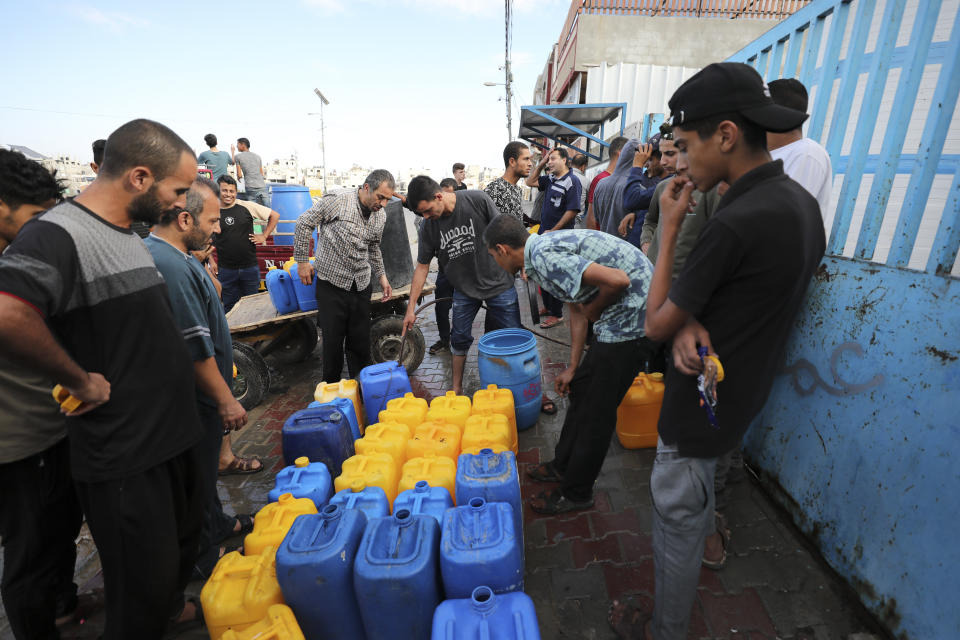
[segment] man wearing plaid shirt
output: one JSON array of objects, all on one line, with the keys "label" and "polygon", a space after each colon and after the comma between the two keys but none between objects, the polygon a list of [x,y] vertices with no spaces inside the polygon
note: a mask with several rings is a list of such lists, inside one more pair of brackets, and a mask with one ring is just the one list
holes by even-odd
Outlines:
[{"label": "man wearing plaid shirt", "polygon": [[[332,383],[341,379],[345,340],[348,371],[351,378],[356,378],[362,368],[370,364],[370,305],[373,280],[378,280],[385,301],[391,297],[392,291],[384,270],[380,244],[386,218],[383,207],[394,196],[395,180],[387,170],[379,169],[369,174],[361,188],[331,191],[299,217],[295,229],[294,258],[298,265],[298,274],[303,285],[311,285],[316,270],[316,294],[318,305],[318,324],[323,336],[323,380]],[[315,265],[308,260],[310,237],[314,229],[318,229],[318,244],[315,250]]]}]

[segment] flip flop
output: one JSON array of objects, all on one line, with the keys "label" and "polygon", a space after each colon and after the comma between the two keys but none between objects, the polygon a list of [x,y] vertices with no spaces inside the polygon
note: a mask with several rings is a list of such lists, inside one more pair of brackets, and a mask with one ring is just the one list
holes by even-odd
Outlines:
[{"label": "flip flop", "polygon": [[[264,469],[264,465],[260,457],[255,455],[250,457],[235,456],[234,460],[224,469],[218,472],[218,476],[241,475],[257,473]],[[253,461],[259,462],[259,466],[253,467]]]},{"label": "flip flop", "polygon": [[555,318],[552,322],[549,320],[543,320],[538,326],[543,329],[547,329],[555,327],[563,322],[563,318]]},{"label": "flip flop", "polygon": [[541,406],[541,412],[548,415],[555,415],[557,411],[556,405],[554,401],[544,396]]},{"label": "flip flop", "polygon": [[608,610],[607,620],[617,637],[623,640],[646,640],[646,625],[652,619],[652,615],[644,611],[630,602],[614,600]]}]

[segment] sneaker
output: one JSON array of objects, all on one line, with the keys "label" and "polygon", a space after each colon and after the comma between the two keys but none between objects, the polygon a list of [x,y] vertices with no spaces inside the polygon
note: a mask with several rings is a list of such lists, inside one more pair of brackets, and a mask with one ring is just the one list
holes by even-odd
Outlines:
[{"label": "sneaker", "polygon": [[447,340],[441,339],[429,347],[429,353],[432,355],[445,351],[449,351],[449,341]]}]

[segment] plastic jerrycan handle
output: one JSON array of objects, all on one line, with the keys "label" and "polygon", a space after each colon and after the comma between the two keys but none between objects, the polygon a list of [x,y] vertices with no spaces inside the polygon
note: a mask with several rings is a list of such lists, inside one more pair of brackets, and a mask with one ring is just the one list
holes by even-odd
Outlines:
[{"label": "plastic jerrycan handle", "polygon": [[482,525],[480,519],[481,514],[486,508],[486,503],[484,499],[480,497],[475,497],[470,500],[469,505],[471,508],[474,539],[480,539],[482,534]]},{"label": "plastic jerrycan handle", "polygon": [[[293,420],[294,424],[300,424],[306,422],[311,422],[316,419],[312,417],[299,416]],[[341,414],[337,411],[332,411],[328,417],[328,421],[337,421],[341,419]]]}]

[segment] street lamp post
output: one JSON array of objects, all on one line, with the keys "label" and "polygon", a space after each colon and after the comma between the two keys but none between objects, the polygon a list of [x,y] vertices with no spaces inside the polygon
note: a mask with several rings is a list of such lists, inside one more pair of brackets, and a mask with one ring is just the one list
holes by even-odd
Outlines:
[{"label": "street lamp post", "polygon": [[323,107],[329,104],[329,102],[318,88],[314,88],[314,92],[321,101],[320,113],[310,113],[307,115],[319,115],[321,119],[321,145],[323,169],[323,190],[325,196],[327,192],[326,169],[325,150],[325,130],[323,116]]},{"label": "street lamp post", "polygon": [[508,83],[499,83],[487,81],[482,84],[485,86],[505,86],[506,90],[506,103],[507,109],[506,113],[507,119],[508,142],[513,142],[512,131],[512,120],[511,103],[512,95],[509,74],[507,78]]}]

